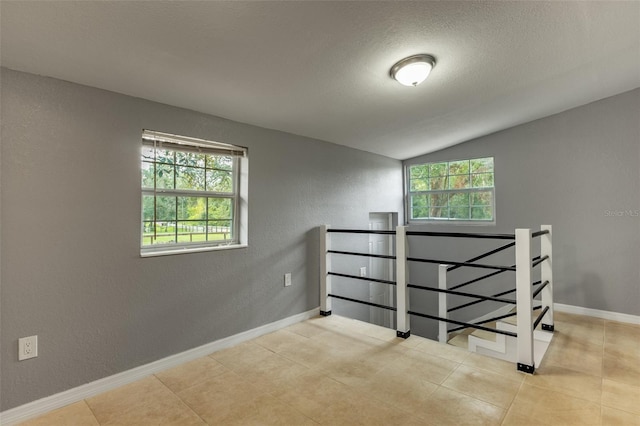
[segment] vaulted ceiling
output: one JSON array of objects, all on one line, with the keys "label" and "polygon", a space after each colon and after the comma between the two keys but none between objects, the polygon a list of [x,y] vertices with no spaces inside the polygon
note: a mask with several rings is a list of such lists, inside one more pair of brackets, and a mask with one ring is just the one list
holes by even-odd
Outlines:
[{"label": "vaulted ceiling", "polygon": [[[0,2],[1,63],[4,67],[49,76],[199,111],[243,122],[315,138],[399,159],[410,158],[619,93],[640,87],[640,2],[539,2],[441,2],[293,1],[289,2],[207,1],[170,2],[162,1],[5,1]],[[417,53],[430,53],[438,61],[428,80],[418,87],[403,87],[389,77],[389,68],[399,59]]]}]

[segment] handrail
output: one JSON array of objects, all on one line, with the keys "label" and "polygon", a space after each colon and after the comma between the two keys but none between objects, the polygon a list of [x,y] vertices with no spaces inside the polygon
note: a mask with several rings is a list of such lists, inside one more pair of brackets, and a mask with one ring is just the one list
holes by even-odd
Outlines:
[{"label": "handrail", "polygon": [[460,292],[447,289],[440,289],[422,286],[411,284],[407,284],[407,287],[436,292],[456,295],[460,296],[476,298],[485,301],[494,301],[504,303],[512,304],[516,304],[516,300],[496,298],[498,297],[477,295],[472,293]]},{"label": "handrail", "polygon": [[361,280],[369,282],[375,282],[392,285],[396,285],[396,282],[394,281],[385,280],[372,278],[368,277],[363,277],[359,276],[340,273],[330,272],[326,274],[330,275],[349,278],[354,279]]},{"label": "handrail", "polygon": [[[463,263],[471,263],[489,256],[494,254],[512,247],[515,246],[515,242],[510,243],[503,246],[482,254],[466,261]],[[451,271],[452,271],[461,267],[463,267],[460,265],[454,265],[456,266],[451,266],[446,270]]]},{"label": "handrail", "polygon": [[462,262],[457,262],[441,260],[433,259],[415,258],[411,258],[407,257],[407,261],[421,262],[426,263],[445,264],[458,265],[470,267],[489,269],[508,270],[515,271],[515,266],[502,266],[481,264],[477,264]]},{"label": "handrail", "polygon": [[407,231],[405,235],[412,236],[427,236],[442,237],[465,238],[490,239],[502,239],[515,240],[515,234],[491,234],[469,233],[443,232],[421,231]]},{"label": "handrail", "polygon": [[[516,229],[514,234],[490,234],[457,232],[410,231],[408,226],[399,226],[394,230],[348,229],[335,229],[323,224],[320,228],[321,235],[320,246],[322,256],[320,262],[321,292],[320,314],[331,315],[331,299],[338,299],[396,312],[396,330],[399,337],[407,338],[410,334],[410,314],[439,321],[438,338],[443,343],[448,342],[449,333],[468,328],[517,337],[516,360],[518,370],[533,373],[535,369],[533,347],[535,329],[541,325],[544,330],[553,331],[553,320],[552,229],[551,225],[541,225],[540,231],[533,232],[529,229]],[[433,237],[508,240],[508,242],[478,254],[465,261],[449,261],[431,258],[407,257],[415,239],[420,236]],[[332,255],[359,256],[363,258],[375,258],[395,263],[395,277],[373,278],[331,271]],[[367,296],[361,300],[332,293],[331,288],[334,277],[396,286],[395,302],[382,302],[388,305],[370,302]],[[354,247],[355,251],[331,249],[331,233],[379,235],[389,239],[394,238],[395,253],[371,254]],[[465,322],[450,318],[450,313],[488,301],[516,306],[516,312],[479,321]],[[463,287],[498,275],[508,271],[515,272],[515,288],[495,291],[480,291],[485,295],[462,291]],[[438,264],[438,286],[417,285],[407,282],[407,269],[411,266],[411,262]],[[427,314],[410,310],[410,290],[418,289],[438,293],[438,310]],[[448,272],[465,267],[491,270],[474,274],[479,276],[453,286],[447,282]],[[514,265],[485,264],[487,257],[514,248],[515,259]],[[492,328],[488,323],[513,316],[518,318],[516,328],[499,326]],[[539,255],[533,257],[532,239],[544,236],[538,240],[540,247]],[[539,268],[540,280],[532,283],[532,270],[535,266]],[[451,307],[450,298],[459,303],[458,297],[464,297],[457,306]],[[448,324],[452,324],[454,328],[448,329]],[[469,311],[468,316],[475,316]]]},{"label": "handrail", "polygon": [[394,307],[378,304],[372,302],[364,301],[347,297],[333,294],[328,294],[330,297],[344,300],[376,307],[393,311],[397,311],[398,310]]}]

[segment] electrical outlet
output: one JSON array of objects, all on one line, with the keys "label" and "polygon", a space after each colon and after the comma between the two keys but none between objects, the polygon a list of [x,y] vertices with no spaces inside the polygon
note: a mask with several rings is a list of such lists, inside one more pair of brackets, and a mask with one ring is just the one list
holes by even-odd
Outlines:
[{"label": "electrical outlet", "polygon": [[360,277],[366,277],[367,275],[367,270],[366,272],[367,268],[365,267],[361,267],[360,270]]},{"label": "electrical outlet", "polygon": [[292,282],[291,273],[286,273],[284,276],[284,286],[291,286]]},{"label": "electrical outlet", "polygon": [[18,355],[18,359],[19,361],[37,357],[38,355],[37,335],[29,336],[30,337],[19,338],[18,345],[19,352]]}]

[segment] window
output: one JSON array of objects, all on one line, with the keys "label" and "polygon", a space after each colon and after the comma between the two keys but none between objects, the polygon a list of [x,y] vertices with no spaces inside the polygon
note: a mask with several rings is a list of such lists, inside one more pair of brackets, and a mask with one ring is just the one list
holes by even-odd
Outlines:
[{"label": "window", "polygon": [[494,162],[492,157],[475,159],[412,165],[407,168],[408,192],[408,203],[409,221],[456,221],[479,222],[493,222],[495,215]]},{"label": "window", "polygon": [[144,130],[142,139],[141,160],[142,226],[141,239],[141,255],[169,254],[234,246],[247,242],[243,231],[246,227],[246,195],[247,149],[242,147]]}]

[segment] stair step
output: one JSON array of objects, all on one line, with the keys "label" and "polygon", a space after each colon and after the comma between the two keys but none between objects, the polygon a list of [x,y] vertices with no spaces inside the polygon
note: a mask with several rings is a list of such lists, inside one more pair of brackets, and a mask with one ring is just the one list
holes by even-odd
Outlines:
[{"label": "stair step", "polygon": [[456,335],[448,341],[448,344],[465,349],[469,348],[468,347],[468,338],[469,334],[463,333]]}]

